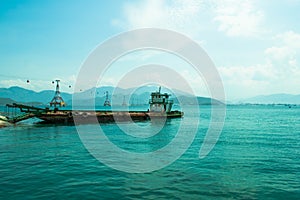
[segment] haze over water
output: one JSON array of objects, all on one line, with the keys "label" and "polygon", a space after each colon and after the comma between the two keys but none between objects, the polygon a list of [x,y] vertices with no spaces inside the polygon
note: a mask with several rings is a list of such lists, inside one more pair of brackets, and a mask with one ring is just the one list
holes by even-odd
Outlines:
[{"label": "haze over water", "polygon": [[[289,108],[285,106],[262,106],[227,106],[227,114],[224,128],[217,144],[208,156],[203,159],[198,158],[199,150],[208,127],[210,116],[210,106],[201,106],[200,125],[195,139],[184,155],[170,165],[160,170],[143,174],[133,174],[122,172],[112,169],[101,163],[88,153],[81,141],[74,126],[37,125],[30,122],[24,122],[19,125],[0,129],[0,199],[39,199],[43,198],[56,199],[76,198],[101,199],[107,198],[118,199],[155,199],[159,198],[178,199],[226,199],[230,198],[241,199],[297,199],[300,195],[300,106]],[[103,130],[112,142],[120,147],[132,152],[149,152],[160,148],[167,144],[174,138],[181,121],[185,120],[192,125],[200,117],[193,115],[193,105],[187,110],[183,111],[188,114],[182,119],[175,119],[168,121],[160,133],[147,139],[141,139],[130,137],[122,132],[116,124],[110,124],[102,125]],[[97,125],[80,125],[87,130],[96,130]],[[141,126],[149,125],[150,122],[141,122]]]}]

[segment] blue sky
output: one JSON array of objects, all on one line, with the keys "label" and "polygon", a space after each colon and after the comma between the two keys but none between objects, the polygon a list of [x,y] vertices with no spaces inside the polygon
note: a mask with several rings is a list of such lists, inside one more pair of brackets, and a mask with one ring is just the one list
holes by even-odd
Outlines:
[{"label": "blue sky", "polygon": [[[299,94],[300,76],[300,28],[299,24],[300,14],[300,0],[248,1],[212,0],[198,1],[194,0],[172,1],[146,0],[136,1],[91,1],[51,0],[47,1],[29,0],[2,0],[0,6],[0,87],[9,87],[15,85],[39,91],[45,89],[53,89],[51,81],[56,78],[62,79],[62,89],[67,92],[73,92],[67,85],[73,85],[81,65],[95,47],[107,39],[122,32],[138,28],[149,27],[167,28],[184,34],[196,41],[202,46],[216,65],[224,84],[226,95],[229,100],[264,94],[284,93]],[[136,55],[131,55],[134,59],[122,60],[112,68],[103,81],[104,85],[114,85],[120,71],[117,66],[129,66],[136,65],[136,59],[143,57],[137,53]],[[195,88],[198,94],[207,96],[200,78],[194,77],[193,73],[188,69],[179,69]],[[166,55],[164,59],[165,64],[174,64],[174,60]],[[156,54],[150,51],[151,60],[161,59],[161,55],[155,58]],[[25,83],[30,78],[30,84]],[[142,52],[143,56],[148,52]],[[168,58],[173,61],[168,62]]]}]

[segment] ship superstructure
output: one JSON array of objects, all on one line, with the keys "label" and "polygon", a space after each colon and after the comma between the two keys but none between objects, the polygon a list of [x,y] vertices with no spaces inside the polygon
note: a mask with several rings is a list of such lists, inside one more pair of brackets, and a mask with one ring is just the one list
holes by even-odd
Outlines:
[{"label": "ship superstructure", "polygon": [[172,107],[173,103],[173,100],[170,100],[169,98],[171,95],[167,93],[161,93],[161,87],[158,88],[160,89],[156,92],[151,93],[151,96],[149,101],[150,111],[151,112],[158,112],[167,113],[171,112]]}]

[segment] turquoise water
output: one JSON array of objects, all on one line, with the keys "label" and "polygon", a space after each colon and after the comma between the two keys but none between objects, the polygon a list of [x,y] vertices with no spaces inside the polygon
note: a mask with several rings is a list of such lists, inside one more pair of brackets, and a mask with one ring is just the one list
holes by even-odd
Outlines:
[{"label": "turquoise water", "polygon": [[[76,199],[197,199],[297,199],[300,195],[300,105],[290,108],[283,106],[228,106],[225,126],[218,142],[209,155],[203,159],[198,158],[200,148],[207,129],[210,115],[210,107],[201,107],[201,122],[195,139],[190,147],[180,158],[170,165],[162,169],[150,173],[140,174],[127,173],[111,169],[94,158],[85,148],[80,139],[74,126],[59,126],[32,124],[32,121],[24,122],[14,127],[0,128],[0,199],[39,199],[43,198],[56,199],[71,198]],[[124,135],[115,123],[101,126],[109,139],[115,144],[128,151],[141,152],[150,152],[158,149],[169,143],[176,135],[181,119],[174,119],[167,122],[163,130],[158,134],[150,138],[138,139]],[[192,125],[196,123],[199,116],[189,115],[183,119]],[[80,127],[88,131],[96,130],[97,125],[84,125]],[[149,122],[142,122],[138,126],[149,126],[150,130],[154,125]],[[185,113],[192,113],[194,107],[190,107]],[[187,134],[190,129],[185,129]]]}]

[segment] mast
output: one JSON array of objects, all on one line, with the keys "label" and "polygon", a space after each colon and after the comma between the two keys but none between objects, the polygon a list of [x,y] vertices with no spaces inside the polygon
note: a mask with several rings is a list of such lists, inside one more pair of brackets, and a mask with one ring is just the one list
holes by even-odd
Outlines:
[{"label": "mast", "polygon": [[60,80],[55,80],[57,84],[56,85],[56,89],[55,94],[53,98],[50,103],[50,106],[54,106],[56,109],[56,107],[58,104],[61,108],[61,106],[65,106],[65,103],[63,99],[60,94],[60,89],[59,84]]},{"label": "mast", "polygon": [[123,101],[122,106],[127,106],[127,104],[125,100],[125,94],[123,97]]},{"label": "mast", "polygon": [[104,104],[104,106],[111,106],[110,101],[108,95],[109,94],[107,90],[105,93],[106,94],[106,98]]}]

